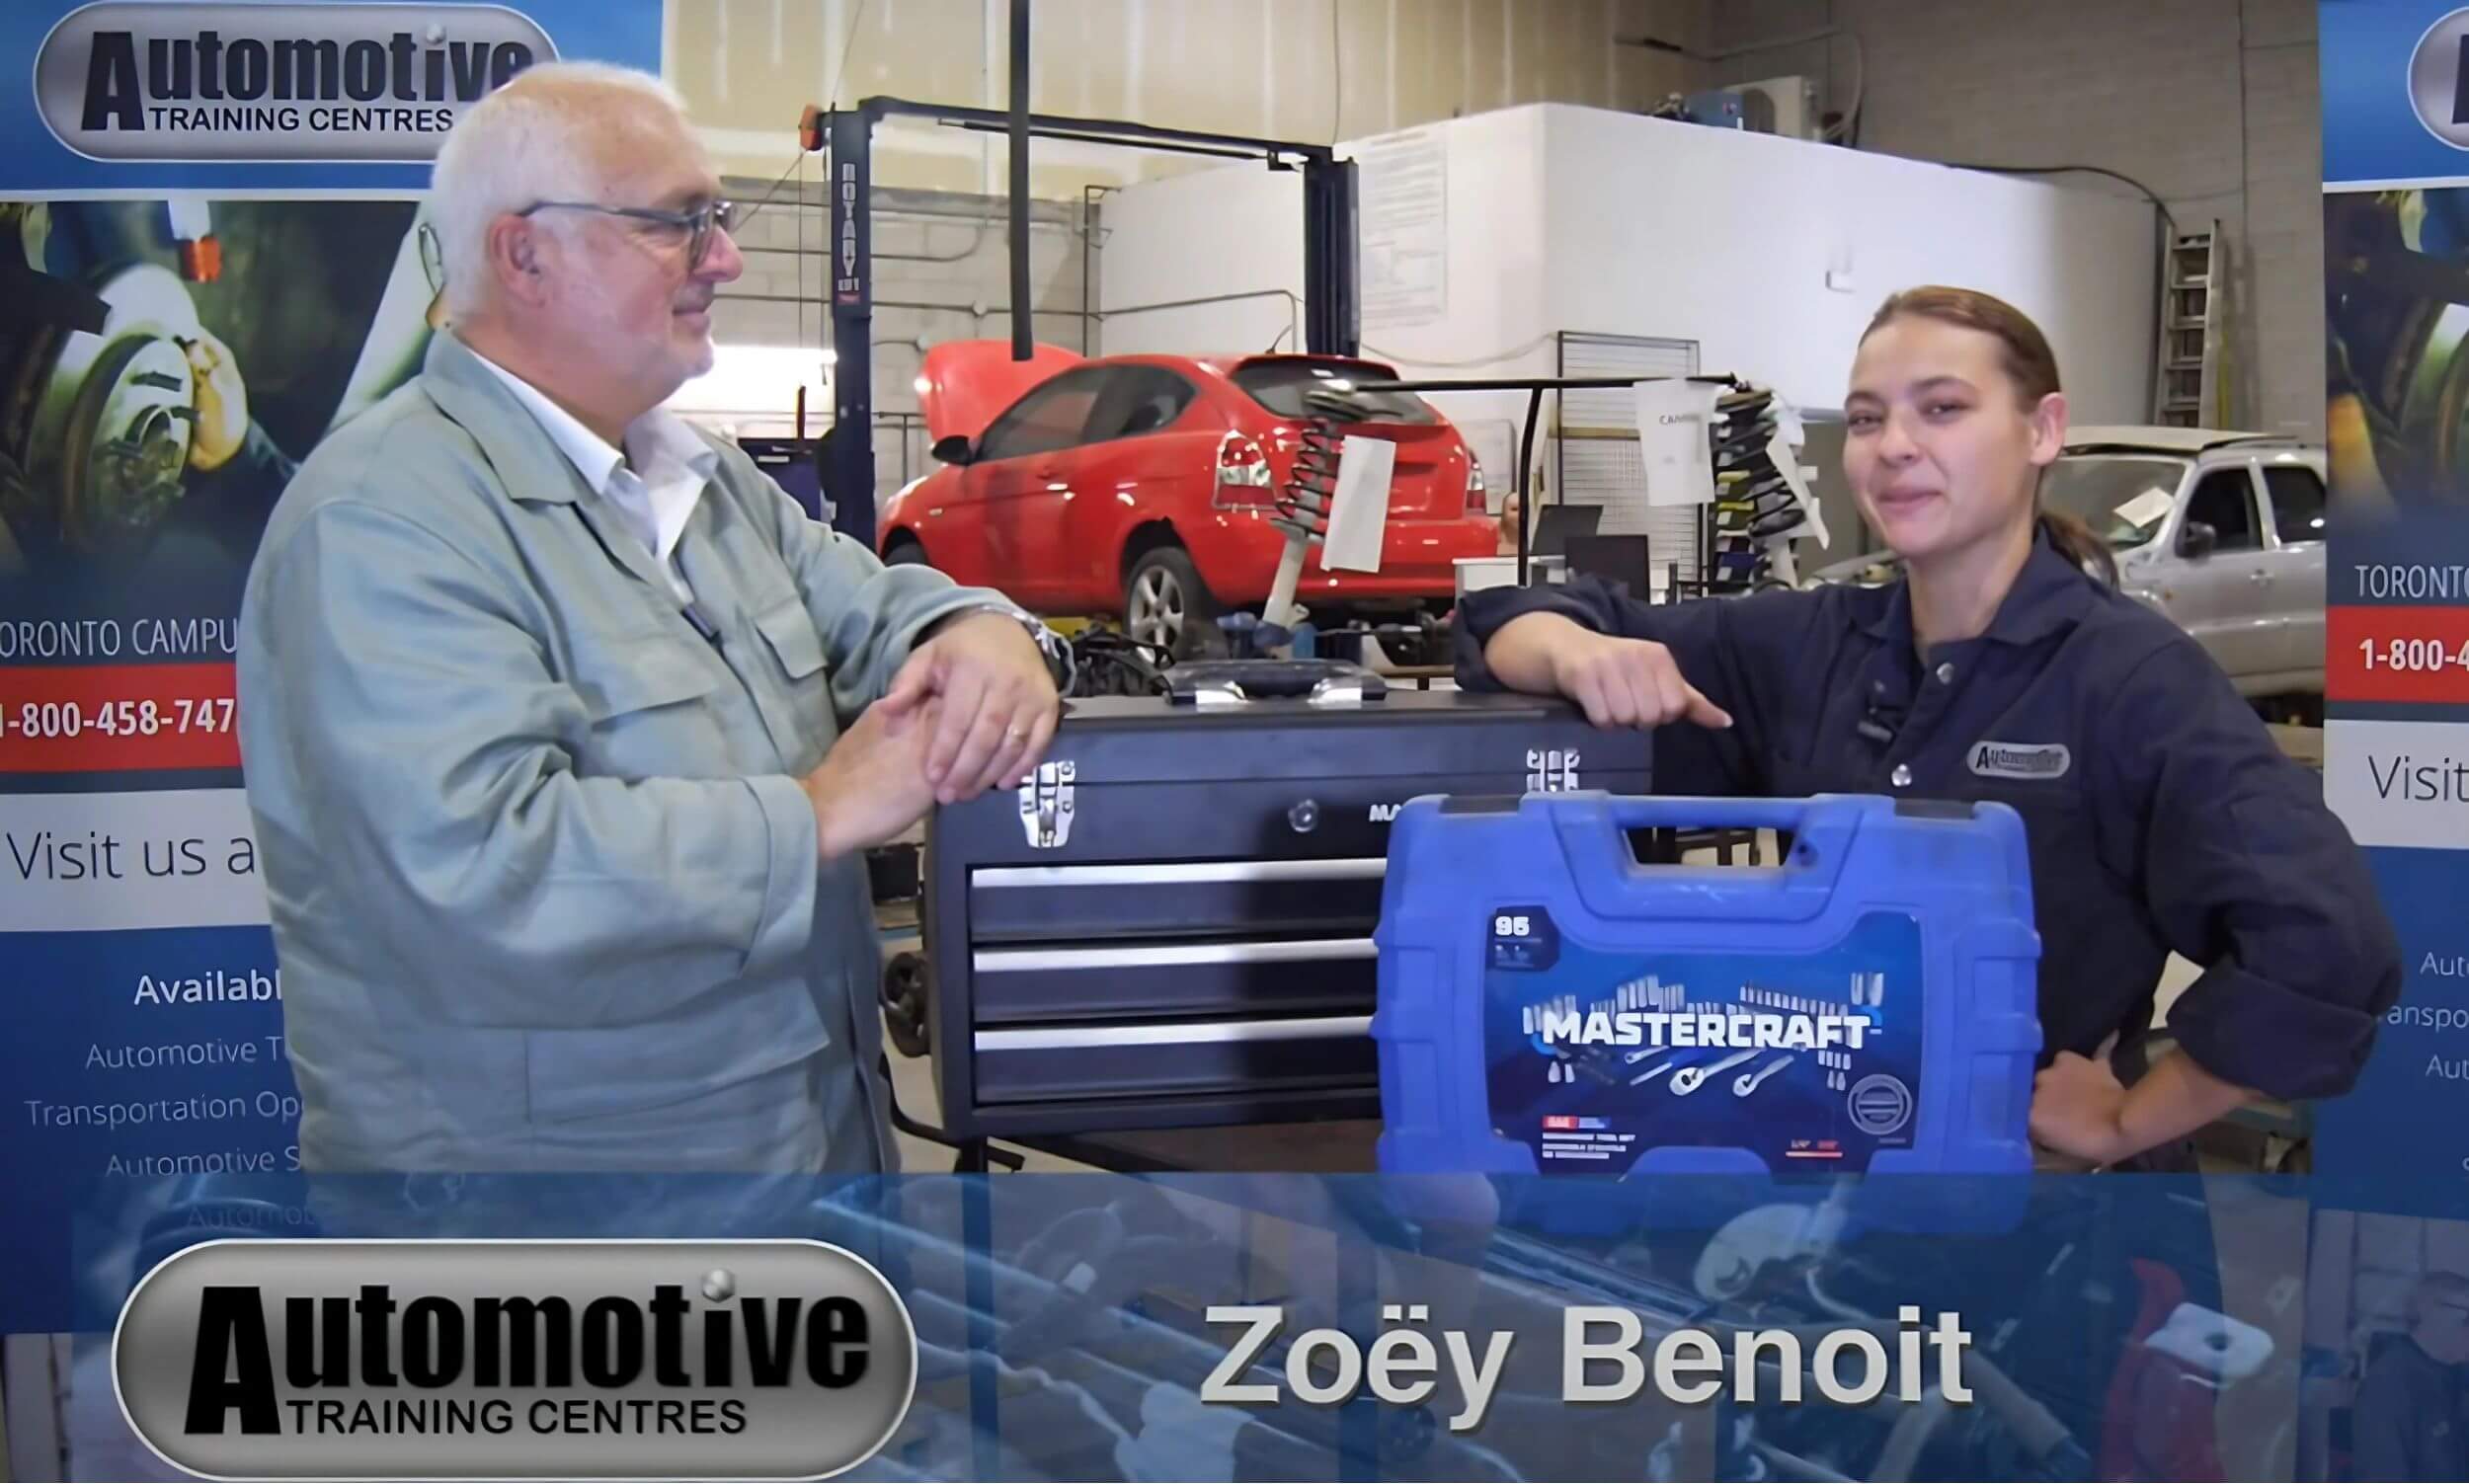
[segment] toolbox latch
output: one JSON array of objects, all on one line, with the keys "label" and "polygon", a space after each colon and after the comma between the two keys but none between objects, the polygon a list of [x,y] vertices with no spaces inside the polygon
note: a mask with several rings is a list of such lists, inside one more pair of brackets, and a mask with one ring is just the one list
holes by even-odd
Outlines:
[{"label": "toolbox latch", "polygon": [[1069,759],[1042,763],[1018,791],[1020,817],[1030,847],[1041,849],[1060,848],[1069,842],[1075,808],[1075,763]]}]

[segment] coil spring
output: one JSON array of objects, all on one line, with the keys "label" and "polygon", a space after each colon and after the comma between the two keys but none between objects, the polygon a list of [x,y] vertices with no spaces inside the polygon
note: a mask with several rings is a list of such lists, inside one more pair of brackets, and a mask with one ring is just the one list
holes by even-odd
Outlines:
[{"label": "coil spring", "polygon": [[1279,525],[1300,531],[1316,540],[1325,535],[1334,495],[1343,442],[1339,428],[1358,417],[1351,403],[1339,395],[1314,388],[1304,395],[1305,420],[1299,436],[1300,446],[1291,473],[1275,505]]},{"label": "coil spring", "polygon": [[1746,519],[1724,534],[1750,544],[1717,553],[1714,568],[1720,579],[1747,589],[1773,585],[1767,542],[1800,525],[1805,519],[1784,476],[1767,448],[1778,428],[1774,395],[1770,389],[1744,384],[1717,400],[1722,419],[1712,449],[1717,485],[1727,500],[1747,505]]}]

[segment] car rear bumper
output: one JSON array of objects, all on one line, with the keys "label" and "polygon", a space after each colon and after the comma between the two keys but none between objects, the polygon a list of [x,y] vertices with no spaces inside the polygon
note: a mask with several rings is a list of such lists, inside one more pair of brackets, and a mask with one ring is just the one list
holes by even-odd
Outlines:
[{"label": "car rear bumper", "polygon": [[[1457,561],[1497,555],[1495,523],[1486,518],[1395,521],[1386,531],[1379,573],[1322,569],[1316,549],[1308,560],[1295,594],[1299,602],[1455,599]],[[1268,597],[1284,548],[1285,534],[1262,518],[1220,514],[1209,529],[1187,543],[1212,593],[1223,602],[1245,606]]]}]

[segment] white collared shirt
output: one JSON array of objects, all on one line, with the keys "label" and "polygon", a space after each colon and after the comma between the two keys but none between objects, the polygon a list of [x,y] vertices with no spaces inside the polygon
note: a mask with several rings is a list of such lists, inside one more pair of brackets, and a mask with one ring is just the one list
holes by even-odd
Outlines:
[{"label": "white collared shirt", "polygon": [[718,454],[677,416],[658,407],[637,418],[626,430],[624,453],[612,446],[535,387],[475,351],[474,355],[509,387],[582,475],[587,485],[609,502],[623,522],[658,562],[680,602],[693,602],[693,593],[675,558],[677,544],[718,463]]}]

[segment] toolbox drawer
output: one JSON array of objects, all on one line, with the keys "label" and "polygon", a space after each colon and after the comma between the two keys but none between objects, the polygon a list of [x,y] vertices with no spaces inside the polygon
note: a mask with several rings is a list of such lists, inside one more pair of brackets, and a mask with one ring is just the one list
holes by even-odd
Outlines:
[{"label": "toolbox drawer", "polygon": [[980,1026],[1088,1020],[1121,1021],[1196,1015],[1232,1019],[1283,1013],[1347,1011],[1368,1016],[1377,995],[1377,949],[1368,927],[1358,935],[1266,940],[1079,943],[979,948],[972,953],[975,1022]]},{"label": "toolbox drawer", "polygon": [[969,913],[974,943],[1098,940],[1247,931],[1272,921],[1289,933],[1334,932],[1366,937],[1379,919],[1386,862],[1379,855],[1330,859],[1234,860],[979,868],[969,877]]},{"label": "toolbox drawer", "polygon": [[979,1030],[973,1047],[979,1098],[989,1104],[1350,1087],[1377,1077],[1377,1054],[1368,1013],[1356,1015],[1115,1026],[1033,1027]]}]

